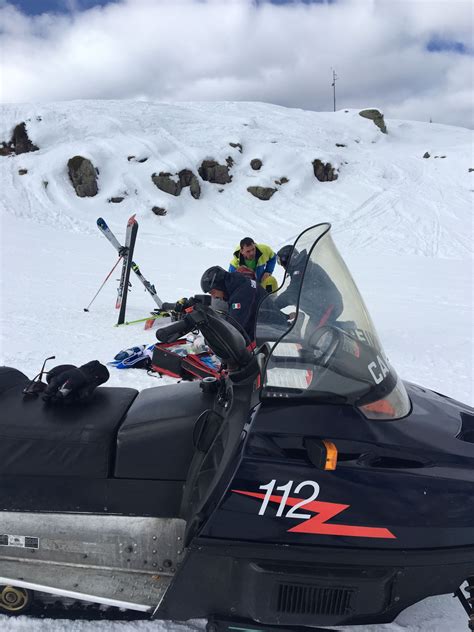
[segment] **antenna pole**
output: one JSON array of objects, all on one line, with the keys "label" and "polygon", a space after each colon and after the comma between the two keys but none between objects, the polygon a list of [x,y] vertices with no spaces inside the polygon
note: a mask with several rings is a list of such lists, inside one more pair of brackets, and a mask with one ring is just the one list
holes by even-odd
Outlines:
[{"label": "antenna pole", "polygon": [[338,78],[334,69],[333,70],[332,72],[333,76],[333,81],[331,85],[333,88],[333,105],[334,113],[336,110],[336,81]]}]

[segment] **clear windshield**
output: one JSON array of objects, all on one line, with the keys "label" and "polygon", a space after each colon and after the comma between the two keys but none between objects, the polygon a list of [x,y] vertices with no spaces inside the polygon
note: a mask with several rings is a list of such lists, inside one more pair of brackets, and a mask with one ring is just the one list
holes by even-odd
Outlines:
[{"label": "clear windshield", "polygon": [[408,414],[410,405],[405,389],[387,360],[369,314],[351,275],[333,242],[330,233],[330,224],[321,224],[305,230],[295,242],[282,286],[262,302],[258,312],[256,333],[258,345],[266,343],[269,351],[263,383],[262,397],[311,397],[330,402],[357,405],[368,418],[397,418]]}]

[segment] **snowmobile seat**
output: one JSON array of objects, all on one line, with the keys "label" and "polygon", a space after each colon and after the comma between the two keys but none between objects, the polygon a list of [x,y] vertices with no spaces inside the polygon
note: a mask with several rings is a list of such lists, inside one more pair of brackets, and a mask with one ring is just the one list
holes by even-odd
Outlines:
[{"label": "snowmobile seat", "polygon": [[141,391],[127,413],[118,433],[116,461],[114,476],[117,478],[185,481],[194,450],[193,439],[193,432],[196,420],[203,411],[212,407],[215,394],[202,392],[199,382],[183,382],[183,383],[145,389]]},{"label": "snowmobile seat", "polygon": [[135,389],[125,388],[99,387],[89,401],[80,403],[60,404],[49,404],[43,401],[41,396],[24,398],[22,390],[30,380],[18,370],[0,366],[0,476],[63,476],[101,479],[111,475],[114,459],[117,430],[127,411],[138,393]]}]

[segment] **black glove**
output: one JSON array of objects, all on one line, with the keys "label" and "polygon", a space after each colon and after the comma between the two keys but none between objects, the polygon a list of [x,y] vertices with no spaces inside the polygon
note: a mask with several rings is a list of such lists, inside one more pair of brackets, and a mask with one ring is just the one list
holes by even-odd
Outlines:
[{"label": "black glove", "polygon": [[47,378],[48,386],[43,395],[44,401],[51,401],[55,402],[59,401],[72,402],[84,401],[90,397],[97,386],[107,381],[109,377],[109,372],[107,368],[96,360],[77,368],[72,365],[61,365],[50,371]]},{"label": "black glove", "polygon": [[179,314],[183,312],[192,305],[192,302],[187,298],[186,297],[179,299],[176,303],[174,309],[175,312]]}]

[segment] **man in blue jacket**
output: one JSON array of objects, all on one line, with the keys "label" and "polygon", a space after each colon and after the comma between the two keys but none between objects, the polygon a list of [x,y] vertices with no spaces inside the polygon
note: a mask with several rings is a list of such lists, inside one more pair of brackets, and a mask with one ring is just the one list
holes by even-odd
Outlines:
[{"label": "man in blue jacket", "polygon": [[[213,266],[204,272],[201,279],[201,287],[203,292],[210,293],[213,298],[226,301],[228,305],[227,320],[246,333],[251,343],[255,341],[255,325],[258,308],[262,300],[269,295],[257,282],[239,273],[229,273],[219,266]],[[286,317],[276,308],[274,318],[286,324]]]}]

